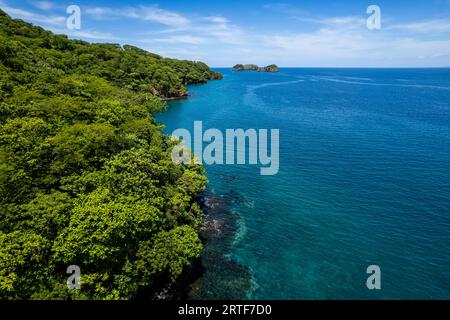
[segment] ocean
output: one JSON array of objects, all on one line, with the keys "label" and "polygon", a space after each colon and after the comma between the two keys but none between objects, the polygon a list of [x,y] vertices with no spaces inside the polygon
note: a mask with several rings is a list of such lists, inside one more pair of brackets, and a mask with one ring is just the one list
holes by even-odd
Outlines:
[{"label": "ocean", "polygon": [[[188,87],[192,96],[185,100],[171,101],[166,112],[156,115],[157,121],[165,125],[165,132],[169,133],[178,128],[193,130],[194,121],[203,121],[203,129],[280,129],[280,165],[278,175],[262,176],[257,165],[205,165],[209,183],[203,199],[210,212],[209,218],[221,235],[209,236],[204,255],[205,274],[192,287],[192,298],[308,299],[450,299],[450,69],[363,69],[283,68],[279,73],[233,72],[228,69],[216,69],[224,74],[224,80]],[[369,290],[366,284],[369,265],[379,265],[381,289]]]}]

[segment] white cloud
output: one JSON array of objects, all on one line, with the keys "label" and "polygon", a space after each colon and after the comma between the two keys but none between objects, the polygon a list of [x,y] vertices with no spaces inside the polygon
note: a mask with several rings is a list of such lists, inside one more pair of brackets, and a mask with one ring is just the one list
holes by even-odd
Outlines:
[{"label": "white cloud", "polygon": [[83,38],[95,40],[119,40],[121,39],[114,36],[110,33],[99,32],[90,30],[71,30],[63,28],[58,28],[50,27],[49,30],[56,34],[64,34],[70,37],[77,38]]},{"label": "white cloud", "polygon": [[69,35],[69,36],[74,37],[78,37],[90,39],[101,40],[119,40],[119,38],[115,37],[110,33],[105,33],[93,31],[89,31],[73,30],[65,33]]},{"label": "white cloud", "polygon": [[205,33],[211,37],[211,42],[222,42],[228,44],[237,45],[250,44],[259,37],[252,38],[248,36],[244,31],[237,27],[230,27],[223,30],[210,30]]},{"label": "white cloud", "polygon": [[98,20],[111,19],[123,17],[133,19],[159,24],[169,28],[162,30],[152,30],[152,34],[161,33],[192,32],[196,32],[205,33],[215,31],[223,31],[231,29],[237,29],[236,25],[231,27],[229,19],[219,15],[190,18],[180,13],[159,8],[158,6],[138,6],[136,7],[128,7],[116,9],[105,7],[89,7],[85,9],[85,12],[93,18]]},{"label": "white cloud", "polygon": [[173,43],[183,43],[197,45],[202,43],[206,43],[207,39],[200,37],[189,35],[179,35],[177,36],[173,36],[166,38],[158,38],[149,40],[145,40],[142,42],[152,43],[150,42],[156,41],[154,42]]},{"label": "white cloud", "polygon": [[106,17],[104,16],[111,16],[116,15],[115,11],[113,9],[104,7],[88,7],[84,10],[86,14],[90,15],[94,18],[100,18],[102,19]]},{"label": "white cloud", "polygon": [[36,2],[32,2],[33,6],[34,6],[42,10],[49,10],[53,8],[54,6],[54,4],[52,2],[48,1],[34,1]]},{"label": "white cloud", "polygon": [[62,25],[66,22],[66,18],[62,16],[50,16],[38,14],[21,9],[11,7],[7,6],[3,6],[2,9],[6,12],[12,17],[34,22],[53,25]]},{"label": "white cloud", "polygon": [[[163,16],[165,21],[158,21],[162,24],[170,27],[163,30],[153,30],[144,34],[147,38],[138,42],[150,43],[155,42],[175,44],[178,43],[214,45],[221,44],[243,44],[248,40],[245,34],[238,26],[231,24],[227,18],[219,15],[199,17],[192,19],[185,17],[174,12],[167,13],[164,9],[165,14],[158,16],[160,20]],[[137,8],[131,9],[129,7],[128,11],[122,11],[127,16],[142,19],[144,16],[153,21],[153,17],[148,11],[142,12],[140,17],[135,15]],[[172,36],[160,37],[165,34]],[[159,37],[154,36],[159,35]]]},{"label": "white cloud", "polygon": [[[400,33],[392,28],[384,28],[380,31],[367,30],[365,16],[348,16],[295,18],[300,22],[309,24],[311,31],[297,32],[290,32],[274,31],[265,33],[245,30],[220,15],[200,18],[184,28],[166,30],[166,32],[177,34],[166,38],[148,39],[148,43],[170,44],[170,47],[160,49],[160,53],[177,52],[183,52],[182,58],[193,58],[200,57],[210,64],[225,66],[244,61],[249,61],[259,64],[276,63],[283,66],[322,66],[327,67],[338,66],[342,67],[351,66],[357,67],[392,66],[404,67],[411,66],[437,66],[450,65],[450,40],[432,41],[429,38],[425,40],[416,36],[418,30],[447,30],[444,23],[417,23],[406,26],[402,25],[402,30],[407,33]],[[194,44],[198,46],[188,53],[183,49],[183,43]]]},{"label": "white cloud", "polygon": [[155,6],[141,6],[137,8],[131,8],[124,11],[124,14],[129,17],[162,24],[173,27],[181,27],[186,26],[190,24],[190,20],[182,15],[175,12],[170,11],[159,8]]},{"label": "white cloud", "polygon": [[[294,17],[292,13],[295,8],[278,4],[265,5],[266,9],[286,10],[287,18],[295,18],[299,25],[292,24],[293,29],[309,31],[295,32],[283,31],[275,29],[268,31],[251,30],[245,29],[219,14],[204,16],[191,16],[153,6],[128,7],[115,9],[106,7],[92,7],[84,9],[85,13],[94,19],[111,19],[126,18],[152,23],[151,31],[135,35],[135,39],[127,37],[125,41],[136,44],[148,44],[153,47],[148,50],[176,57],[189,59],[200,59],[212,65],[224,66],[246,61],[261,64],[277,63],[282,66],[440,66],[450,66],[450,39],[442,36],[450,31],[450,20],[429,20],[400,24],[384,19],[385,24],[380,31],[368,30],[365,25],[366,16],[341,16],[317,17],[300,13]],[[71,32],[63,28],[65,17],[46,16],[2,5],[11,16],[59,27],[58,32],[68,34],[72,37],[100,40],[122,40],[107,32],[84,30]],[[442,35],[440,38],[429,36]]]},{"label": "white cloud", "polygon": [[413,32],[422,33],[450,33],[450,20],[427,20],[429,21],[424,21],[402,24],[393,25],[386,27],[386,30],[397,30]]},{"label": "white cloud", "polygon": [[[450,66],[450,40],[440,40],[420,39],[412,35],[400,37],[397,33],[386,30],[379,32],[372,31],[365,28],[347,28],[346,23],[341,27],[325,27],[312,32],[297,34],[272,34],[264,37],[264,48],[259,49],[259,52],[292,66],[353,66],[365,67],[376,66],[397,66],[401,67],[414,66]],[[341,21],[339,18],[332,21]]]},{"label": "white cloud", "polygon": [[207,21],[219,24],[228,24],[229,22],[229,20],[223,17],[219,16],[212,16],[208,17],[204,17],[203,19]]},{"label": "white cloud", "polygon": [[187,27],[191,22],[188,18],[176,12],[162,9],[157,6],[139,6],[137,7],[131,7],[116,9],[105,7],[92,7],[86,8],[86,13],[96,19],[104,19],[118,17],[124,17],[156,23],[175,28]]},{"label": "white cloud", "polygon": [[339,16],[341,17],[318,18],[292,17],[300,21],[310,23],[322,25],[330,27],[337,27],[358,28],[366,25],[366,19],[362,17],[358,16]]}]

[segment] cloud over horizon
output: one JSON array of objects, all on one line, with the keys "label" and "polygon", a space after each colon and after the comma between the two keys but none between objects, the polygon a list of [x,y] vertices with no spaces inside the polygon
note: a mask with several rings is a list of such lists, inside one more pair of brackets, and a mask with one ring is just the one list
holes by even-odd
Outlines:
[{"label": "cloud over horizon", "polygon": [[[368,16],[363,9],[359,15],[351,11],[348,15],[336,14],[313,14],[308,11],[290,4],[262,4],[253,10],[255,15],[265,16],[269,10],[268,18],[261,23],[257,18],[250,21],[218,11],[206,10],[202,12],[179,10],[156,4],[147,5],[133,4],[122,6],[81,6],[83,18],[87,20],[86,29],[73,32],[64,29],[66,16],[65,11],[56,9],[55,3],[48,1],[37,1],[27,7],[7,5],[10,1],[3,0],[0,5],[11,16],[42,25],[55,31],[67,33],[72,37],[134,44],[159,54],[168,55],[177,51],[175,58],[202,60],[214,66],[229,66],[238,62],[252,62],[260,64],[276,63],[282,66],[313,66],[336,67],[352,66],[369,67],[384,66],[388,67],[423,66],[450,66],[450,19],[431,17],[424,19],[418,19],[406,21],[393,15],[383,15],[382,30],[367,30],[366,21]],[[128,27],[112,29],[118,24]]]}]

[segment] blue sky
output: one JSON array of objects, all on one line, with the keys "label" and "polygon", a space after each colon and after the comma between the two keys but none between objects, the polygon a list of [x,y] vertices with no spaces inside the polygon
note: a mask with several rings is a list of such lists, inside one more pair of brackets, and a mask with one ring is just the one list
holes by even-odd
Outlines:
[{"label": "blue sky", "polygon": [[[22,19],[58,33],[68,34],[72,38],[77,38],[92,42],[111,42],[123,44],[131,44],[168,57],[203,61],[214,67],[229,66],[239,63],[253,63],[264,65],[275,63],[281,66],[318,67],[433,67],[450,66],[450,0],[407,1],[399,0],[380,1],[348,0],[340,1],[300,0],[296,1],[216,0],[176,0],[155,2],[151,1],[78,1],[0,0],[0,7],[13,17]],[[72,31],[66,28],[66,9],[71,3],[81,8],[81,29]],[[369,30],[366,25],[368,5],[377,4],[381,10],[381,30]]]}]

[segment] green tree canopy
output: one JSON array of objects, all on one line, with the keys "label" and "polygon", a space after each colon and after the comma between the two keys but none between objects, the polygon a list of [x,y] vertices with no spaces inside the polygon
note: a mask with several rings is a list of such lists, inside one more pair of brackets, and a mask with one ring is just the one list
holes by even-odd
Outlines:
[{"label": "green tree canopy", "polygon": [[[151,113],[165,110],[164,99],[187,95],[186,84],[201,83],[222,77],[203,63],[168,59],[129,45],[107,44],[92,44],[58,35],[19,20],[13,20],[0,9],[0,299],[129,299],[162,286],[169,288],[201,253],[202,245],[197,234],[203,215],[195,199],[207,182],[201,165],[175,165],[169,156],[174,143],[161,132],[162,126],[155,123]],[[67,289],[66,267],[77,264],[81,269],[81,291]]]}]

